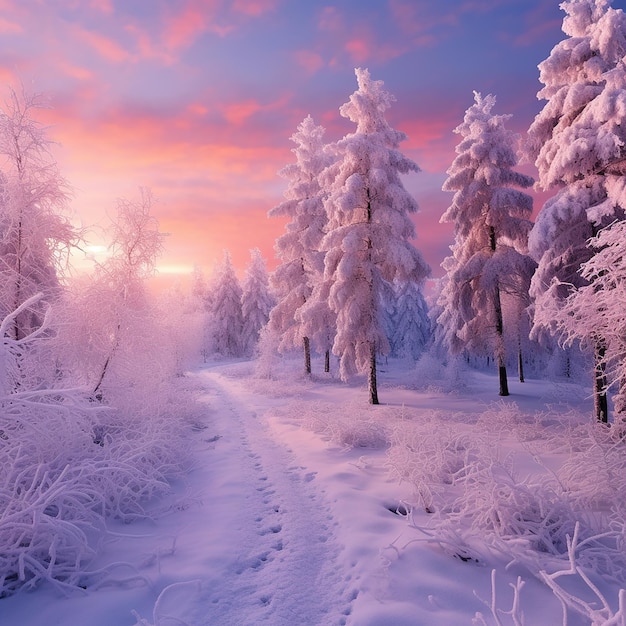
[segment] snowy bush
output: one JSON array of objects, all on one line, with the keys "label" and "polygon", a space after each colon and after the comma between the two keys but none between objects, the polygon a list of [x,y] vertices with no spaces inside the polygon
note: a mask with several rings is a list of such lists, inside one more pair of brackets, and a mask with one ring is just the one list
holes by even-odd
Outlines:
[{"label": "snowy bush", "polygon": [[380,408],[373,410],[367,405],[363,405],[357,402],[344,404],[335,404],[307,401],[292,404],[287,407],[286,411],[288,415],[297,416],[297,420],[305,428],[321,435],[331,443],[347,448],[368,448],[377,449],[386,447],[389,442],[389,422],[397,417],[399,409],[391,407]]},{"label": "snowy bush", "polygon": [[[626,581],[626,541],[624,508],[626,481],[623,441],[607,429],[600,429],[574,422],[573,416],[525,415],[514,404],[498,403],[488,408],[474,423],[464,423],[433,413],[393,430],[387,462],[394,476],[413,485],[414,491],[412,522],[431,541],[459,559],[485,562],[497,557],[522,566],[538,578],[542,571],[552,573],[562,570],[569,558],[569,537],[578,536],[576,564],[582,572],[621,584]],[[506,445],[519,449],[520,442],[529,455],[512,457]],[[425,522],[419,522],[419,511],[430,513]],[[561,462],[555,463],[555,454]]]},{"label": "snowy bush", "polygon": [[[48,330],[41,327],[19,341],[10,338],[5,330],[14,315],[40,297],[35,295],[0,324],[0,372],[2,376],[0,396],[0,598],[23,588],[32,588],[44,580],[62,588],[89,585],[96,577],[88,572],[89,561],[93,557],[96,534],[106,527],[106,518],[112,516],[128,521],[146,515],[144,506],[150,499],[168,489],[168,479],[181,470],[189,454],[185,446],[185,419],[192,414],[192,393],[180,394],[185,378],[166,383],[162,377],[154,381],[149,402],[146,389],[128,388],[115,396],[116,406],[93,401],[90,390],[43,386],[41,378],[21,376],[17,391],[7,382],[20,363],[37,363]],[[190,399],[181,402],[179,395]]]},{"label": "snowy bush", "polygon": [[445,393],[452,392],[459,392],[467,387],[467,382],[470,375],[469,371],[460,359],[452,358],[446,362],[431,353],[427,352],[420,357],[411,373],[412,383],[413,387],[420,390],[426,390],[431,389],[441,391]]}]

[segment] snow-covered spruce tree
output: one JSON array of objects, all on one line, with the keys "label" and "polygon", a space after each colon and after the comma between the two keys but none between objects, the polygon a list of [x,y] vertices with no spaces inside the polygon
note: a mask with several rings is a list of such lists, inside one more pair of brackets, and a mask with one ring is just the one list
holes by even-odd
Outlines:
[{"label": "snow-covered spruce tree", "polygon": [[277,303],[270,315],[270,323],[274,331],[281,335],[280,346],[281,350],[303,345],[305,373],[311,374],[310,338],[303,329],[303,322],[298,313],[301,308],[310,298],[323,270],[323,255],[319,251],[327,220],[323,199],[324,193],[320,186],[318,176],[329,164],[329,154],[323,142],[324,128],[315,124],[311,116],[307,116],[290,139],[297,145],[292,150],[296,156],[296,162],[286,166],[278,174],[290,182],[285,193],[286,200],[269,211],[270,216],[289,217],[290,221],[286,226],[286,232],[277,239],[275,249],[281,262],[269,279],[277,298]]},{"label": "snow-covered spruce tree", "polygon": [[383,82],[371,80],[368,69],[356,68],[358,89],[340,109],[340,114],[357,124],[356,132],[347,135],[335,144],[336,161],[326,169],[321,178],[323,187],[329,192],[325,200],[328,217],[328,232],[321,243],[325,254],[324,280],[327,284],[330,309],[337,314],[337,329],[332,350],[340,359],[340,377],[346,379],[356,372],[368,374],[369,402],[378,405],[376,355],[388,353],[389,346],[385,331],[380,299],[385,284],[398,280],[412,280],[421,285],[431,270],[409,240],[415,236],[415,228],[408,214],[417,211],[417,203],[403,186],[400,175],[418,171],[418,166],[397,149],[407,135],[391,128],[383,115],[395,98],[383,88]]},{"label": "snow-covered spruce tree", "polygon": [[227,357],[238,357],[243,355],[242,340],[243,322],[241,301],[242,290],[234,269],[229,251],[225,250],[222,263],[217,267],[211,289],[211,306],[209,314],[210,336],[212,351],[219,355]]},{"label": "snow-covered spruce tree", "polygon": [[67,205],[68,187],[58,170],[50,150],[51,144],[45,128],[34,119],[35,112],[44,106],[43,96],[11,93],[0,111],[0,319],[16,310],[22,303],[36,293],[42,293],[44,297],[12,318],[13,325],[11,330],[13,338],[19,340],[40,326],[48,303],[52,302],[60,292],[57,272],[70,247],[78,241],[77,234],[63,213]]},{"label": "snow-covered spruce tree", "polygon": [[475,103],[466,111],[464,121],[454,130],[463,138],[456,148],[457,156],[449,169],[443,189],[454,193],[452,203],[440,220],[454,223],[455,242],[451,249],[453,254],[444,261],[443,266],[447,270],[448,281],[439,301],[445,309],[437,322],[449,326],[445,333],[449,339],[448,345],[453,352],[491,345],[499,373],[499,395],[508,396],[503,314],[501,294],[507,282],[517,275],[528,273],[529,261],[525,254],[528,234],[531,227],[532,198],[519,189],[533,185],[533,179],[513,170],[518,162],[515,146],[517,137],[504,127],[509,115],[493,115],[492,110],[496,100],[494,95],[483,96],[475,92]]},{"label": "snow-covered spruce tree", "polygon": [[393,332],[390,338],[390,342],[396,356],[407,357],[417,361],[425,350],[431,336],[431,325],[427,303],[424,298],[421,286],[413,280],[394,281],[395,301],[395,309],[393,317]]},{"label": "snow-covered spruce tree", "polygon": [[247,269],[242,289],[241,305],[243,318],[242,341],[243,354],[252,355],[257,346],[261,329],[267,324],[270,312],[274,304],[274,300],[269,288],[269,279],[265,261],[261,255],[260,250],[255,248],[250,251],[251,261]]},{"label": "snow-covered spruce tree", "polygon": [[[548,58],[539,65],[541,82],[544,86],[538,93],[539,98],[547,101],[528,131],[528,153],[535,161],[539,174],[539,185],[545,190],[555,190],[556,194],[542,206],[529,240],[530,251],[539,264],[531,285],[536,311],[533,333],[538,336],[551,325],[540,310],[553,308],[548,299],[564,300],[576,289],[585,285],[588,280],[579,273],[580,266],[595,254],[588,242],[601,228],[624,217],[624,175],[626,171],[626,113],[624,56],[626,52],[626,17],[622,11],[611,8],[609,0],[568,0],[560,6],[566,12],[562,31],[568,36],[553,48]],[[595,357],[594,382],[595,413],[598,420],[607,421],[606,377],[604,373],[605,339],[598,334],[593,348]]]}]

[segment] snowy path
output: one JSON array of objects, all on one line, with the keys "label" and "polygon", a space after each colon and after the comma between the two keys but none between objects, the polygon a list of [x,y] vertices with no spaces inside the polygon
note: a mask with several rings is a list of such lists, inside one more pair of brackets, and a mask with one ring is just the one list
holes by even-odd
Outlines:
[{"label": "snowy path", "polygon": [[215,441],[213,449],[207,451],[205,469],[208,482],[204,492],[212,501],[206,512],[210,517],[211,537],[206,539],[221,547],[212,557],[210,580],[201,581],[201,598],[195,598],[196,613],[189,616],[192,624],[273,624],[344,624],[351,611],[351,593],[346,581],[342,581],[336,561],[340,548],[335,541],[333,527],[336,523],[322,492],[316,487],[315,474],[298,465],[292,451],[272,438],[266,423],[255,409],[254,397],[245,393],[241,384],[208,369],[199,373],[207,392],[210,409],[210,439]]}]

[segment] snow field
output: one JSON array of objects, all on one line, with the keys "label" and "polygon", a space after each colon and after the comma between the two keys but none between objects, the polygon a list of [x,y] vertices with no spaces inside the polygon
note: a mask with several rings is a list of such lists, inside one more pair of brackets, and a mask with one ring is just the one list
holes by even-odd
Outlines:
[{"label": "snow field", "polygon": [[[416,374],[400,362],[390,361],[381,372],[381,407],[368,405],[361,384],[346,385],[324,376],[300,378],[301,361],[285,358],[274,364],[275,380],[255,378],[253,362],[212,363],[193,373],[191,387],[201,390],[202,410],[197,412],[186,446],[196,459],[193,467],[169,494],[144,505],[146,516],[127,523],[109,522],[89,567],[109,572],[98,585],[63,595],[46,581],[31,593],[19,593],[0,601],[0,623],[34,626],[181,626],[282,624],[363,626],[544,625],[624,624],[617,597],[624,578],[622,443],[589,423],[590,406],[580,386],[531,381],[523,385],[511,381],[512,394],[508,402],[493,402],[493,375],[440,370],[414,384]],[[461,375],[466,388],[444,393]],[[561,604],[551,585],[569,607],[564,622]]]}]

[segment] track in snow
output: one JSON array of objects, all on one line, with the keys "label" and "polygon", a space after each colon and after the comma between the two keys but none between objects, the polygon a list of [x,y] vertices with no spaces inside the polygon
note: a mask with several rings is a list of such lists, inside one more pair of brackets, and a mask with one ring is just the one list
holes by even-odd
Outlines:
[{"label": "track in snow", "polygon": [[335,521],[321,489],[316,486],[315,474],[295,462],[292,451],[273,439],[262,416],[258,416],[253,406],[254,396],[248,395],[238,383],[207,369],[199,374],[208,394],[210,429],[216,432],[210,440],[215,441],[213,449],[206,451],[209,468],[222,483],[218,492],[227,495],[205,507],[208,515],[215,516],[209,525],[214,535],[206,540],[229,543],[218,562],[211,563],[212,577],[200,583],[200,596],[194,604],[196,612],[190,616],[192,624],[221,625],[270,624],[274,626],[320,624],[325,626],[346,624],[357,592],[350,587],[351,576],[340,571],[337,561],[340,549],[334,538]]}]

